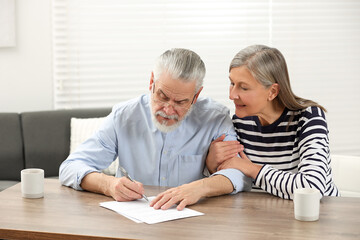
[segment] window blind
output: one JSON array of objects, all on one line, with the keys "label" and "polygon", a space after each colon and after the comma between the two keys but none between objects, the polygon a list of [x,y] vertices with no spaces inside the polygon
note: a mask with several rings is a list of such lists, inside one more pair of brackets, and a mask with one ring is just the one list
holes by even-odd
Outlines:
[{"label": "window blind", "polygon": [[332,152],[348,155],[360,155],[360,128],[356,127],[360,116],[360,97],[358,93],[360,89],[360,44],[360,2],[355,0],[336,1],[318,0],[293,1],[279,0],[274,0],[272,6],[273,21],[272,26],[272,45],[278,48],[284,55],[287,60],[293,91],[298,95],[318,102],[328,110],[327,116],[331,148]]},{"label": "window blind", "polygon": [[245,0],[241,1],[189,0],[180,1],[166,0],[147,1],[143,0],[52,0],[53,42],[54,108],[67,108],[109,107],[121,101],[127,100],[148,92],[151,71],[155,60],[165,50],[176,47],[188,48],[198,53],[204,61],[207,69],[202,96],[209,96],[226,105],[234,112],[233,104],[228,98],[228,69],[230,61],[240,49],[253,44],[264,44],[278,48],[284,55],[287,61],[294,92],[300,96],[317,101],[328,109],[328,119],[332,149],[337,153],[342,153],[360,155],[360,141],[357,137],[360,133],[360,129],[355,127],[360,116],[360,98],[356,91],[360,90],[360,46],[360,2],[356,0],[306,0],[302,1],[286,0]]},{"label": "window blind", "polygon": [[268,2],[259,0],[246,2],[228,1],[151,1],[85,0],[53,0],[54,46],[54,68],[55,108],[93,107],[110,106],[118,102],[135,97],[147,91],[151,72],[155,59],[165,50],[176,47],[188,48],[198,53],[206,63],[207,71],[205,82],[204,95],[211,95],[224,103],[229,104],[227,95],[228,81],[228,66],[231,59],[240,48],[250,43],[268,41]]}]

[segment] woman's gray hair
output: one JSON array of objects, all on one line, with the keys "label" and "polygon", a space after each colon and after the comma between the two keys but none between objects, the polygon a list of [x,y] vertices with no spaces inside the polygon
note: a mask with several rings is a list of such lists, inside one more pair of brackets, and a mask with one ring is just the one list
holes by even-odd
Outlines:
[{"label": "woman's gray hair", "polygon": [[174,48],[163,53],[157,60],[153,71],[154,75],[155,81],[159,79],[160,75],[164,72],[168,73],[174,78],[186,82],[196,81],[196,92],[202,87],[206,71],[204,62],[202,60],[199,55],[192,51],[187,49]]},{"label": "woman's gray hair", "polygon": [[271,48],[263,45],[253,45],[244,49],[237,53],[230,64],[229,72],[233,68],[242,66],[246,66],[256,80],[257,79],[265,88],[270,87],[273,83],[277,83],[280,77],[283,83],[289,80],[286,63],[284,58],[280,51],[275,48]]},{"label": "woman's gray hair", "polygon": [[233,68],[244,66],[248,69],[254,78],[262,84],[265,88],[269,88],[274,83],[278,84],[280,89],[277,98],[280,104],[291,110],[298,110],[306,108],[310,106],[316,106],[326,111],[325,108],[313,101],[296,96],[293,92],[291,88],[287,65],[284,57],[278,49],[262,45],[254,45],[247,47],[236,54],[230,64],[229,71]]}]

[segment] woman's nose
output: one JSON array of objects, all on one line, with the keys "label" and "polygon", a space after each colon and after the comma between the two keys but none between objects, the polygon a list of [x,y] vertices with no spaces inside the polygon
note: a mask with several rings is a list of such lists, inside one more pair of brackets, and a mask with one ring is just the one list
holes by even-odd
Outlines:
[{"label": "woman's nose", "polygon": [[239,99],[239,95],[238,94],[234,89],[233,87],[230,87],[229,92],[229,98],[230,100]]}]

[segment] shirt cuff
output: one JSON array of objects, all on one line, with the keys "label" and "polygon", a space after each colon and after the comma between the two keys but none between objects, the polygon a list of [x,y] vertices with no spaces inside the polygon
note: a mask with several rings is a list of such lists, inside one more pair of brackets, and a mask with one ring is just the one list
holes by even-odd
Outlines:
[{"label": "shirt cuff", "polygon": [[98,170],[90,167],[85,164],[73,161],[74,162],[68,161],[64,161],[61,165],[59,171],[59,179],[62,185],[68,186],[73,188],[77,190],[83,190],[80,185],[83,178],[88,174],[92,172],[101,172]]},{"label": "shirt cuff", "polygon": [[81,188],[81,183],[83,178],[88,174],[94,172],[99,172],[100,174],[100,171],[93,169],[88,169],[85,171],[79,171],[76,176],[76,180],[74,185],[73,188],[77,190],[85,190]]},{"label": "shirt cuff", "polygon": [[235,194],[241,191],[250,191],[252,187],[252,179],[244,175],[240,170],[236,169],[225,169],[214,173],[210,176],[221,175],[222,175],[228,178],[231,182],[233,186],[234,190],[231,194]]}]

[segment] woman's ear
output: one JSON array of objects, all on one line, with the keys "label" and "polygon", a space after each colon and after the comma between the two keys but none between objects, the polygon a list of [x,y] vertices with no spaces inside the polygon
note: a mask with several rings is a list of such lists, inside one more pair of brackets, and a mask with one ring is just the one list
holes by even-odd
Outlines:
[{"label": "woman's ear", "polygon": [[280,90],[280,86],[276,83],[275,83],[271,85],[269,91],[268,101],[272,101],[274,99],[278,96]]}]

